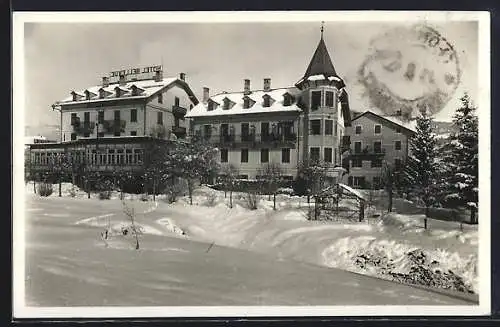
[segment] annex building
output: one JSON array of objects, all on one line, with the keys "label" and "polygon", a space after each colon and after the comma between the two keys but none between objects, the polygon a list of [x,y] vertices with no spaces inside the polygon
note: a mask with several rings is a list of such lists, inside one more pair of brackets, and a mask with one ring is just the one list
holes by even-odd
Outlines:
[{"label": "annex building", "polygon": [[73,170],[78,175],[91,171],[98,171],[104,175],[123,170],[134,172],[142,171],[145,147],[153,141],[165,143],[174,138],[186,138],[188,123],[185,117],[188,110],[199,103],[185,79],[186,75],[182,73],[175,77],[164,77],[161,65],[112,72],[107,76],[103,77],[101,83],[82,90],[71,90],[68,97],[57,102],[52,107],[60,113],[60,142],[52,143],[34,143],[29,146],[30,163],[28,168],[33,176],[51,172],[55,162],[69,153]]}]

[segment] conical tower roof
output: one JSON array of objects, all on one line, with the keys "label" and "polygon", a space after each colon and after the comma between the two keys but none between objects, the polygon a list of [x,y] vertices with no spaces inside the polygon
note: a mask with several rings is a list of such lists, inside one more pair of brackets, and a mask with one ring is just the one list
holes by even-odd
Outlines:
[{"label": "conical tower roof", "polygon": [[326,75],[326,77],[333,76],[338,76],[336,72],[329,54],[325,43],[322,36],[312,58],[306,71],[304,75],[304,79],[305,79],[311,76],[322,74]]}]

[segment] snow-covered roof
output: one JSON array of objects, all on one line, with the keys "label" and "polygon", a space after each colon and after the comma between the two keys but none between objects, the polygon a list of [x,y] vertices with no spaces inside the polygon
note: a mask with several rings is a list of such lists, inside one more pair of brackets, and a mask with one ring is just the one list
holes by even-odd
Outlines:
[{"label": "snow-covered roof", "polygon": [[[58,102],[60,104],[65,104],[81,102],[95,102],[111,100],[117,100],[133,98],[146,98],[154,94],[174,82],[182,80],[175,77],[172,78],[167,78],[157,81],[153,79],[147,80],[129,81],[122,85],[118,83],[109,84],[109,86],[104,87],[101,85],[91,86],[85,89],[72,91],[81,97],[74,102],[72,95]],[[132,95],[132,87],[134,85],[138,88],[145,91],[137,95]],[[116,97],[115,87],[117,87],[124,92],[119,97]],[[105,98],[99,98],[99,90],[102,89],[106,92]],[[85,91],[90,92],[90,100],[86,100],[85,95]]]},{"label": "snow-covered roof", "polygon": [[352,119],[353,122],[358,119],[364,116],[370,116],[381,121],[385,120],[397,125],[398,125],[407,130],[411,132],[416,132],[416,120],[414,119],[408,121],[404,121],[398,117],[394,116],[380,115],[372,111],[368,110]]},{"label": "snow-covered roof", "polygon": [[358,191],[354,189],[347,185],[340,183],[338,183],[339,187],[354,195],[361,200],[366,200],[364,196]]},{"label": "snow-covered roof", "polygon": [[[290,87],[288,88],[284,88],[272,89],[268,91],[260,90],[252,91],[249,95],[243,92],[221,93],[213,96],[208,100],[217,104],[212,110],[208,110],[208,103],[200,103],[194,107],[186,114],[185,118],[200,117],[243,114],[264,113],[287,112],[301,112],[301,109],[297,105],[297,97],[300,91],[294,87]],[[289,106],[284,106],[285,94],[290,94],[295,98]],[[263,100],[266,95],[270,96],[272,100],[269,107],[263,107]],[[223,108],[224,98],[226,98],[235,104],[228,109]],[[250,108],[244,108],[244,100],[246,97],[250,98],[254,103],[250,103]]]}]

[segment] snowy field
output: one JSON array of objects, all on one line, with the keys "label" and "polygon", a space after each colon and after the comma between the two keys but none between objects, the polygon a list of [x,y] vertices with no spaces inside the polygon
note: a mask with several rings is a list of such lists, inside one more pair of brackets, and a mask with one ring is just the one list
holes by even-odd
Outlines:
[{"label": "snowy field", "polygon": [[[224,193],[204,188],[197,190],[191,206],[187,197],[182,197],[174,204],[167,204],[160,195],[156,202],[139,200],[140,196],[125,195],[127,206],[135,208],[137,223],[141,227],[140,251],[134,250],[134,237],[122,233],[130,224],[123,212],[123,206],[116,193],[108,200],[98,200],[96,194],[90,199],[79,190],[71,198],[68,185],[63,185],[63,197],[57,197],[57,185],[49,198],[41,198],[33,193],[33,185],[26,185],[26,294],[27,304],[35,306],[142,305],[168,306],[173,305],[284,305],[475,304],[477,288],[477,226],[464,225],[462,231],[458,223],[430,220],[430,230],[423,231],[422,216],[393,214],[367,219],[361,223],[346,219],[333,222],[306,220],[307,203],[304,198],[279,195],[277,201],[278,211],[272,210],[272,202],[263,196],[256,211],[247,209],[243,194],[233,194],[234,208],[228,208],[229,198],[224,198]],[[415,287],[393,282],[394,280],[421,285]],[[107,228],[109,238],[102,241],[101,235]],[[209,201],[209,192],[214,194],[214,202]]]}]

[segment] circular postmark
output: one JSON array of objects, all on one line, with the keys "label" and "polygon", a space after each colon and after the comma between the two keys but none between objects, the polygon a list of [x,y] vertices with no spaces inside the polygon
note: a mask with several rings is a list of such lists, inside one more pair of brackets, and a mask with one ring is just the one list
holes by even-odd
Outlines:
[{"label": "circular postmark", "polygon": [[461,73],[457,54],[450,42],[434,29],[426,25],[418,24],[411,27],[401,27],[395,28],[373,39],[370,44],[371,48],[370,54],[366,57],[358,71],[358,79],[365,89],[365,94],[373,106],[381,110],[384,114],[391,115],[400,111],[402,117],[408,119],[414,116],[418,110],[425,109],[431,114],[436,114],[447,104],[459,85]]}]

